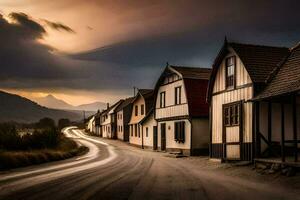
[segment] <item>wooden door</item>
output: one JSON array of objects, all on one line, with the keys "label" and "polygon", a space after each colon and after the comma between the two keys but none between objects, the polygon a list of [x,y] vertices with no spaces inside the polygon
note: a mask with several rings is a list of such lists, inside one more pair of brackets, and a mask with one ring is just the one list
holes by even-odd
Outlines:
[{"label": "wooden door", "polygon": [[157,126],[153,126],[153,150],[157,150],[158,143],[157,130]]},{"label": "wooden door", "polygon": [[223,106],[223,135],[224,153],[223,158],[227,160],[240,160],[241,158],[241,147],[243,139],[243,134],[242,136],[243,131],[242,124],[243,124],[242,117],[243,112],[242,111],[242,102],[237,102],[233,103],[227,104]]},{"label": "wooden door", "polygon": [[164,151],[166,150],[166,125],[167,124],[163,123],[161,125],[161,150]]}]

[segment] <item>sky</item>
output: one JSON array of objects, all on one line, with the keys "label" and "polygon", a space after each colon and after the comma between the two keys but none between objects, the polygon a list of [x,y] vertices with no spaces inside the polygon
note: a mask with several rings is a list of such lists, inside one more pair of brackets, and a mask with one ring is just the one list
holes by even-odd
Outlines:
[{"label": "sky", "polygon": [[227,1],[215,0],[206,1],[200,0],[121,0],[50,0],[0,0],[0,89],[19,94],[29,98],[34,98],[52,94],[74,105],[96,101],[113,102],[133,94],[133,87],[144,88],[153,88],[158,77],[168,62],[173,65],[201,67],[210,67],[218,53],[226,36],[229,41],[267,45],[291,47],[300,41],[300,22],[299,1],[225,0]]}]

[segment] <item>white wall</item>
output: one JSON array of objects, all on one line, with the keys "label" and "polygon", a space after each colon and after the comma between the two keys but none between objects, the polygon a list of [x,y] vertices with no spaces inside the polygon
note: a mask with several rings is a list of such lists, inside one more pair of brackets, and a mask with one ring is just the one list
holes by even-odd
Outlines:
[{"label": "white wall", "polygon": [[[175,82],[160,86],[158,90],[156,102],[156,114],[155,118],[158,119],[170,117],[179,116],[187,116],[188,114],[188,108],[186,95],[185,88],[183,80],[177,80]],[[181,86],[181,104],[179,105],[175,105],[175,88]],[[165,108],[160,108],[160,94],[161,92],[165,92]]]},{"label": "white wall", "polygon": [[116,113],[117,115],[117,138],[121,140],[125,139],[124,138],[124,125],[123,110],[120,111]]},{"label": "white wall", "polygon": [[[142,144],[142,136],[141,138],[142,132],[142,128],[140,124],[139,126],[139,122],[145,117],[146,108],[145,101],[143,97],[139,95],[135,101],[134,101],[132,110],[131,119],[129,123],[130,127],[129,139],[129,143],[141,146]],[[135,114],[135,106],[138,106],[138,114],[136,117]],[[135,136],[135,124],[138,126],[137,136]],[[144,105],[144,114],[141,114],[141,105]],[[140,138],[139,136],[138,132],[139,134],[140,132]]]},{"label": "white wall", "polygon": [[[158,125],[157,124],[157,123],[155,119],[154,118],[154,114],[150,115],[146,122],[144,122],[143,127],[142,126],[143,130],[144,146],[153,148],[153,127]],[[148,138],[146,134],[146,130],[148,127]]]},{"label": "white wall", "polygon": [[[161,124],[164,123],[166,124],[166,148],[186,149],[190,149],[191,143],[191,124],[189,120],[185,119],[183,120],[176,120],[172,121],[158,122],[158,147],[161,147]],[[175,130],[175,122],[177,122],[178,121],[185,121],[185,142],[183,143],[176,142],[174,138]]]}]

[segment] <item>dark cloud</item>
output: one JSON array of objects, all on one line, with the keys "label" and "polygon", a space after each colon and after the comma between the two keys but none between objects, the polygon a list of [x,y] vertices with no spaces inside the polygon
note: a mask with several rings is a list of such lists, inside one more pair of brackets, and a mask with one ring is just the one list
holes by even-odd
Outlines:
[{"label": "dark cloud", "polygon": [[[41,44],[37,40],[42,38],[47,34],[43,26],[27,15],[23,13],[12,13],[8,15],[15,23],[10,23],[4,18],[0,16],[0,42],[1,46],[0,51],[1,71],[0,76],[1,80],[8,80],[13,81],[22,79],[21,84],[26,80],[47,80],[70,79],[77,76],[84,76],[80,71],[80,73],[75,70],[70,74],[67,70],[68,66],[60,55],[55,55],[55,50],[49,46]],[[76,66],[73,67],[76,69]]]},{"label": "dark cloud", "polygon": [[[109,12],[115,13],[117,20],[124,24],[128,24],[128,30],[126,40],[90,51],[72,55],[67,58],[52,53],[52,48],[38,43],[37,39],[42,38],[46,33],[43,27],[29,16],[20,13],[13,17],[17,24],[10,24],[4,19],[0,17],[0,41],[1,79],[0,86],[4,87],[29,88],[55,88],[64,87],[74,89],[94,90],[109,89],[123,89],[130,88],[134,85],[140,87],[152,87],[167,61],[172,64],[189,66],[210,67],[226,35],[228,39],[240,42],[263,44],[267,45],[290,46],[300,41],[300,22],[299,1],[241,1],[237,0],[215,1],[188,0],[184,1],[160,1],[101,1],[91,0],[94,4]],[[64,6],[67,7],[70,3],[79,4],[82,0],[64,1]],[[70,31],[60,26],[53,26],[57,30]],[[139,34],[135,33],[136,29],[131,28],[141,26]],[[51,22],[52,26],[61,24]],[[101,37],[101,30],[98,36]],[[99,30],[95,25],[95,29]]]},{"label": "dark cloud", "polygon": [[48,20],[44,20],[46,19],[42,20],[50,27],[53,29],[54,29],[58,31],[65,31],[71,33],[75,33],[75,31],[69,27],[59,22],[52,22]]}]

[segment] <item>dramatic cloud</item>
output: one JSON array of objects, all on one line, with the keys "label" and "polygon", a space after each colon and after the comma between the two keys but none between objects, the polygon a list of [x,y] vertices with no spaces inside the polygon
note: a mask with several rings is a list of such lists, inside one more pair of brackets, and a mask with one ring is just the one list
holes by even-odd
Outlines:
[{"label": "dramatic cloud", "polygon": [[[30,88],[53,89],[66,89],[105,92],[129,91],[132,86],[143,87],[152,87],[167,61],[172,64],[189,66],[210,67],[226,35],[228,39],[240,42],[282,46],[291,46],[300,41],[300,22],[299,1],[291,0],[285,1],[233,0],[223,1],[213,0],[209,1],[195,0],[155,0],[151,1],[141,0],[119,0],[115,1],[97,0],[90,0],[88,4],[83,0],[42,1],[38,0],[21,0],[16,3],[6,5],[0,2],[2,13],[13,10],[13,5],[34,17],[21,13],[10,14],[9,20],[5,17],[0,17],[0,58],[1,64],[0,87]],[[69,53],[60,54],[59,49]],[[56,22],[63,18],[63,24]],[[94,49],[82,52],[81,50]],[[76,54],[69,52],[81,52]]]},{"label": "dramatic cloud", "polygon": [[43,21],[50,27],[56,30],[61,31],[65,31],[71,33],[75,33],[75,31],[69,27],[61,23],[57,22],[52,22],[44,19]]}]

